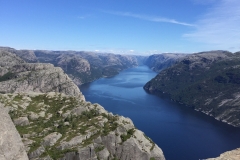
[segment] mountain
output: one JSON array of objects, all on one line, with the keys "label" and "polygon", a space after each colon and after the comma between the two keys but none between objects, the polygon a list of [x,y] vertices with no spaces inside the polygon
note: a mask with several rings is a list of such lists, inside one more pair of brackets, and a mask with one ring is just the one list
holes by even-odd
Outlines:
[{"label": "mountain", "polygon": [[184,58],[171,67],[168,68],[162,71],[154,78],[145,85],[144,89],[148,92],[156,94],[160,96],[169,96],[173,100],[186,105],[211,116],[215,117],[216,119],[237,127],[240,127],[240,101],[239,97],[240,89],[240,54],[235,52],[235,54],[225,51],[212,51],[208,52],[203,52],[189,55]]},{"label": "mountain", "polygon": [[148,57],[144,63],[150,68],[155,71],[158,72],[159,72],[164,69],[169,67],[176,63],[178,60],[186,56],[187,54],[168,53],[163,53],[161,54],[155,54]]},{"label": "mountain", "polygon": [[93,104],[86,102],[84,97],[78,88],[69,77],[65,74],[61,68],[45,63],[26,63],[15,55],[6,51],[0,51],[0,61],[2,74],[0,76],[0,107],[1,111],[0,122],[0,136],[4,138],[1,142],[0,149],[0,158],[7,159],[19,159],[23,160],[28,159],[50,159],[71,160],[90,159],[94,160],[103,159],[117,159],[121,160],[125,159],[146,160],[165,160],[162,150],[156,144],[141,131],[135,128],[133,123],[130,119],[107,112],[103,107],[98,104]]},{"label": "mountain", "polygon": [[117,74],[121,71],[125,69],[133,67],[144,63],[146,57],[142,56],[119,55],[108,53],[100,53],[79,51],[59,51],[37,50],[16,50],[12,48],[6,47],[0,47],[0,51],[4,51],[12,53],[20,57],[27,62],[32,63],[50,63],[57,67],[61,67],[68,76],[78,85],[89,82],[93,81],[102,77],[108,77],[113,76]]}]

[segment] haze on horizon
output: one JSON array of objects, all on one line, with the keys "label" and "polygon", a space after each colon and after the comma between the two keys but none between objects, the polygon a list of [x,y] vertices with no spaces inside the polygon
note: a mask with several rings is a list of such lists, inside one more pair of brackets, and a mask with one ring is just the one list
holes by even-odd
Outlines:
[{"label": "haze on horizon", "polygon": [[150,1],[140,0],[136,1],[122,0],[113,1],[111,0],[78,0],[66,1],[50,0],[52,1],[42,0],[40,1],[26,0],[21,1],[15,0],[8,1],[4,0],[0,0],[0,46],[7,46],[19,49],[69,50],[79,50],[101,52],[108,52],[122,54],[150,54],[167,52],[188,53],[210,50],[227,50],[233,52],[240,51],[240,0],[184,0],[180,1],[168,0],[154,0]]}]

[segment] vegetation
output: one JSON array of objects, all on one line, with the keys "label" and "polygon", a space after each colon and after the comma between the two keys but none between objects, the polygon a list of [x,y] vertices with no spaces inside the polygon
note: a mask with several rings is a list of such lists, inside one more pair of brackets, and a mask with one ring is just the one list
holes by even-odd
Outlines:
[{"label": "vegetation", "polygon": [[16,74],[11,72],[9,72],[0,77],[0,82],[6,81],[16,77]]},{"label": "vegetation", "polygon": [[[89,130],[91,128],[95,130],[99,130],[98,132],[87,139],[83,141],[83,147],[93,142],[91,141],[101,135],[100,128],[97,124],[98,120],[97,121],[98,116],[101,116],[98,111],[94,109],[96,106],[91,109],[83,111],[81,115],[69,115],[63,118],[61,114],[71,110],[77,106],[89,105],[77,100],[73,97],[65,97],[58,93],[54,95],[41,94],[34,96],[29,97],[28,95],[22,94],[14,94],[7,96],[12,98],[12,100],[6,101],[6,97],[4,95],[0,95],[0,102],[6,103],[10,106],[18,105],[18,108],[12,110],[11,109],[9,113],[12,119],[20,117],[28,116],[29,121],[31,122],[30,125],[24,126],[16,126],[17,129],[21,137],[28,134],[33,135],[28,138],[34,142],[29,146],[30,148],[29,153],[36,150],[37,148],[41,146],[42,141],[45,136],[53,132],[57,132],[62,134],[62,138],[52,147],[47,147],[45,152],[42,156],[46,155],[50,155],[53,159],[57,159],[63,156],[67,152],[71,151],[75,151],[75,148],[71,149],[61,150],[54,148],[59,145],[60,140],[64,138],[68,141],[79,134],[86,134]],[[44,113],[43,117],[39,116],[35,119],[31,119],[31,113],[38,115]],[[106,125],[109,126],[103,130],[107,130],[107,132],[112,131],[113,127],[112,128],[107,122]],[[110,118],[112,116],[104,115],[110,119],[109,123],[114,121],[115,118]],[[24,103],[28,103],[26,108],[21,107]],[[32,100],[26,100],[26,97],[30,98]],[[69,125],[64,124],[68,122]]]},{"label": "vegetation", "polygon": [[120,136],[122,141],[123,142],[124,142],[132,136],[133,136],[133,135],[135,131],[135,129],[133,128],[129,130],[128,129],[127,134],[123,134]]},{"label": "vegetation", "polygon": [[[60,133],[62,136],[53,146],[49,147],[45,147],[45,152],[40,156],[43,157],[49,155],[51,158],[56,159],[60,158],[67,152],[75,152],[76,148],[72,147],[64,150],[56,149],[61,143],[62,140],[69,142],[73,138],[80,135],[86,135],[86,137],[79,146],[85,147],[94,142],[92,141],[100,136],[105,136],[116,129],[119,125],[118,118],[119,117],[114,115],[105,113],[100,114],[97,108],[98,106],[97,104],[93,104],[86,102],[80,101],[73,97],[68,97],[63,95],[59,93],[51,94],[42,94],[30,95],[22,93],[14,94],[0,95],[0,102],[6,104],[7,106],[14,107],[8,112],[13,120],[20,117],[27,117],[31,124],[24,126],[16,126],[17,129],[21,137],[26,137],[33,142],[29,146],[30,148],[29,153],[33,152],[40,147],[43,141],[43,138],[51,133],[56,132]],[[126,135],[121,135],[122,141],[126,141],[129,138],[134,134],[135,129],[128,130]],[[73,109],[78,108],[76,107],[81,106],[84,110],[79,114],[66,114]],[[104,149],[103,145],[95,148],[95,152],[99,152]],[[125,120],[121,125],[128,124]],[[99,125],[100,121],[102,121],[102,126]],[[89,137],[89,133],[93,133]]]},{"label": "vegetation", "polygon": [[95,152],[99,152],[103,150],[105,147],[103,146],[99,146],[95,148]]},{"label": "vegetation", "polygon": [[[168,96],[175,101],[186,105],[194,108],[198,110],[209,112],[214,116],[220,115],[226,110],[235,106],[218,106],[222,101],[226,99],[235,99],[235,94],[239,92],[238,88],[240,87],[240,56],[235,55],[230,57],[222,60],[217,60],[210,63],[207,58],[203,58],[197,61],[184,60],[178,63],[172,67],[162,71],[160,74],[153,79],[144,86],[145,89],[160,96]],[[240,120],[240,115],[236,111],[233,115],[234,119]],[[150,91],[149,88],[153,87],[154,89]],[[239,120],[234,123],[238,124]],[[229,121],[234,121],[233,119]]]}]

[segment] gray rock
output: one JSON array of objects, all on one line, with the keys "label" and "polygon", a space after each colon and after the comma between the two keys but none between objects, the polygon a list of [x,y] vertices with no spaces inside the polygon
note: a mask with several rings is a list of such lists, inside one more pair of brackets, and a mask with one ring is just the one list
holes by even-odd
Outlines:
[{"label": "gray rock", "polygon": [[[0,51],[0,66],[3,65],[0,69],[1,75],[2,76],[8,72],[13,74],[13,75],[0,82],[0,93],[6,93],[33,92],[39,92],[43,93],[50,92],[60,92],[69,95],[76,96],[83,100],[85,100],[84,96],[81,93],[79,89],[69,77],[65,74],[61,68],[55,67],[51,64],[31,63],[25,63],[14,55],[10,53]],[[2,59],[7,59],[6,61],[13,60],[15,63],[6,64]]]},{"label": "gray rock", "polygon": [[110,155],[109,151],[105,148],[104,149],[97,153],[97,154],[99,158],[100,159],[107,160]]},{"label": "gray rock", "polygon": [[92,145],[91,145],[83,148],[81,148],[77,150],[79,151],[66,153],[64,157],[59,160],[98,160],[96,155],[95,153]]},{"label": "gray rock", "polygon": [[42,153],[46,152],[45,151],[45,148],[42,146],[41,146],[34,151],[28,154],[29,159],[31,160],[32,159],[37,158],[42,155]]},{"label": "gray rock", "polygon": [[78,155],[79,153],[80,160],[97,160],[97,156],[96,156],[93,145],[92,145],[85,147],[78,150]]},{"label": "gray rock", "polygon": [[220,155],[221,156],[214,158],[210,158],[206,160],[239,160],[240,158],[240,148],[237,148],[237,149],[230,151],[225,152]]},{"label": "gray rock", "polygon": [[86,136],[82,135],[78,136],[77,136],[73,138],[69,141],[68,142],[66,141],[61,142],[60,146],[57,148],[61,150],[67,149],[73,146],[76,146],[82,143],[82,141],[86,139]]},{"label": "gray rock", "polygon": [[0,158],[2,160],[27,160],[28,158],[23,144],[21,138],[14,125],[8,113],[5,108],[2,107],[2,104],[0,104],[0,111],[1,109],[0,116]]},{"label": "gray rock", "polygon": [[31,112],[29,116],[30,121],[31,120],[35,120],[39,118],[39,115],[33,112]]},{"label": "gray rock", "polygon": [[24,126],[29,125],[29,121],[27,117],[20,117],[18,118],[13,120],[15,125],[18,126]]},{"label": "gray rock", "polygon": [[53,146],[62,136],[62,134],[55,132],[52,133],[43,138],[43,140],[42,145],[45,146]]}]

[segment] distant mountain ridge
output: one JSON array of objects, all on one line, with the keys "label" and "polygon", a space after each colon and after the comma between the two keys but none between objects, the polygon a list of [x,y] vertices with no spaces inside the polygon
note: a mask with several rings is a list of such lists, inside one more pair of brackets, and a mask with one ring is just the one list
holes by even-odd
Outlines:
[{"label": "distant mountain ridge", "polygon": [[237,127],[240,127],[240,101],[239,97],[240,93],[240,54],[238,53],[233,54],[233,53],[226,51],[212,51],[210,52],[204,52],[188,55],[182,59],[174,65],[162,71],[154,78],[145,85],[144,88],[148,92],[156,94],[160,96],[168,96],[175,101],[182,103],[195,109],[202,112],[214,117],[219,120]]},{"label": "distant mountain ridge", "polygon": [[175,53],[163,53],[161,54],[155,54],[150,56],[146,59],[145,64],[154,71],[159,72],[164,69],[169,67],[176,63],[178,61],[186,56],[187,56],[187,54]]},{"label": "distant mountain ridge", "polygon": [[93,81],[102,77],[106,77],[113,76],[117,74],[124,69],[131,68],[143,63],[147,57],[143,56],[120,55],[108,53],[100,53],[80,51],[60,51],[38,50],[18,50],[8,47],[0,47],[0,51],[6,51],[15,54],[20,57],[27,62],[32,63],[38,63],[36,62],[45,63],[50,63],[57,67],[61,67],[73,80],[77,85],[81,85],[81,84]]}]

